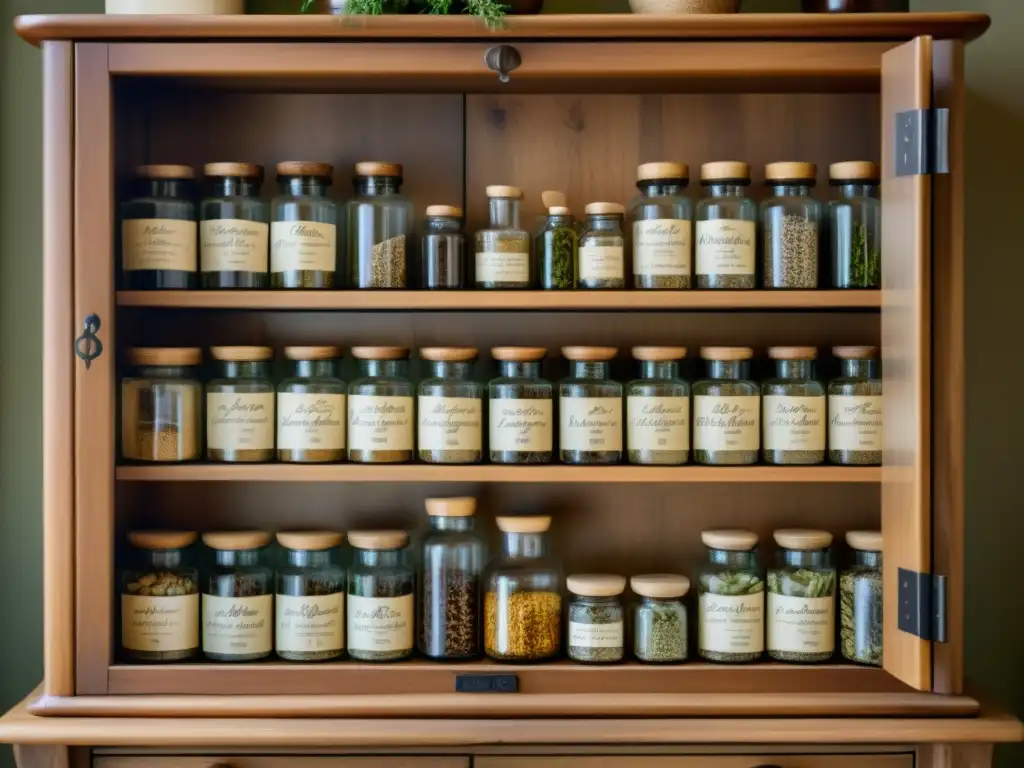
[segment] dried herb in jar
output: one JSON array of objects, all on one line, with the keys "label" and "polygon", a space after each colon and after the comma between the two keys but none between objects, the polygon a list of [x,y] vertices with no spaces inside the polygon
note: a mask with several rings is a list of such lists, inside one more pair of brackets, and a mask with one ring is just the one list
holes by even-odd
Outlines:
[{"label": "dried herb in jar", "polygon": [[408,349],[400,347],[355,347],[352,351],[353,356],[360,361],[360,376],[348,385],[348,457],[350,461],[360,463],[399,463],[413,460],[415,417],[414,388],[408,378]]},{"label": "dried herb in jar", "polygon": [[254,661],[270,656],[273,650],[274,604],[273,571],[263,563],[264,551],[270,540],[269,534],[258,531],[212,532],[203,534],[203,543],[213,551],[215,562],[208,574],[204,574],[204,589],[202,601],[203,651],[207,659],[230,662]]},{"label": "dried herb in jar", "polygon": [[553,384],[541,377],[541,364],[547,349],[527,347],[497,347],[492,349],[492,357],[499,362],[500,375],[488,383],[489,409],[489,459],[494,464],[549,464],[553,458],[554,416]]},{"label": "dried herb in jar", "polygon": [[814,185],[817,168],[813,163],[770,163],[766,168],[767,183],[773,187],[773,195],[762,203],[764,263],[763,284],[765,288],[802,289],[813,289],[818,287],[819,261],[819,235],[821,219],[821,205],[811,195],[811,189]]},{"label": "dried herb in jar", "polygon": [[768,600],[767,648],[770,657],[777,660],[804,663],[827,662],[834,654],[835,636],[835,600],[836,574],[831,561],[832,534],[824,531],[800,530],[779,530],[773,535],[779,547],[777,567],[770,569],[767,576]]},{"label": "dried herb in jar", "polygon": [[624,207],[618,203],[589,203],[586,207],[587,221],[584,231],[580,234],[578,255],[579,267],[579,287],[585,289],[625,289],[625,264],[624,251],[625,239],[623,231]]},{"label": "dried herb in jar", "polygon": [[634,653],[639,660],[646,663],[678,663],[687,659],[687,611],[682,599],[689,589],[689,578],[668,573],[642,576],[633,576],[630,582],[632,590],[642,598],[642,602],[636,606],[634,617]]},{"label": "dried herb in jar", "polygon": [[219,376],[206,384],[207,442],[207,458],[211,461],[246,463],[272,461],[275,451],[275,389],[270,377],[272,350],[268,347],[213,347],[210,351],[218,366]]},{"label": "dried herb in jar", "polygon": [[838,162],[830,166],[830,183],[838,189],[838,198],[828,204],[832,267],[832,287],[842,289],[867,289],[881,287],[881,203],[878,198],[880,173],[876,163],[863,161]]},{"label": "dried herb in jar", "polygon": [[336,203],[327,195],[333,179],[333,168],[330,164],[300,161],[279,162],[276,167],[280,189],[279,195],[272,200],[270,259],[271,287],[291,289],[331,288],[335,286],[338,257],[338,226],[339,216]]},{"label": "dried herb in jar", "polygon": [[570,575],[567,580],[567,587],[572,596],[569,605],[569,624],[567,650],[569,658],[575,661],[590,663],[612,663],[621,661],[624,655],[624,615],[620,597],[627,583],[624,577],[600,574]]},{"label": "dried herb in jar", "polygon": [[693,432],[694,458],[697,463],[711,465],[750,465],[758,462],[761,431],[760,420],[761,412],[760,387],[750,379],[749,371],[753,350],[747,347],[703,347],[700,354],[707,362],[707,376],[693,384]]},{"label": "dried herb in jar", "polygon": [[763,655],[765,638],[765,583],[759,566],[756,548],[758,539],[755,533],[737,530],[710,530],[702,532],[701,537],[708,550],[708,559],[700,573],[700,600],[698,618],[698,650],[702,658],[719,663],[743,663],[757,660]]},{"label": "dried herb in jar", "polygon": [[408,543],[408,534],[403,531],[351,531],[348,536],[354,551],[354,559],[348,575],[348,644],[350,657],[364,661],[393,661],[410,657],[414,647],[414,572],[405,561],[404,550]]},{"label": "dried herb in jar", "polygon": [[680,375],[680,360],[686,356],[686,347],[634,347],[632,356],[641,363],[641,376],[626,385],[627,450],[629,463],[641,465],[681,465],[689,462],[690,436],[690,386]]},{"label": "dried herb in jar", "polygon": [[480,289],[524,289],[532,287],[533,279],[530,258],[530,235],[521,229],[519,220],[522,191],[514,186],[487,186],[490,214],[489,228],[477,232],[475,240],[475,286]]},{"label": "dried herb in jar", "polygon": [[345,461],[347,415],[345,383],[336,376],[341,350],[335,347],[285,347],[285,356],[294,362],[294,375],[282,381],[277,387],[277,457],[279,461],[298,463],[324,463]]},{"label": "dried herb in jar", "polygon": [[541,230],[536,236],[537,268],[541,288],[545,290],[569,290],[577,288],[578,235],[569,208],[562,206],[553,206],[548,209],[548,215]]},{"label": "dried herb in jar", "polygon": [[656,162],[639,165],[637,186],[641,194],[632,204],[633,219],[633,261],[634,287],[638,289],[690,289],[692,280],[692,237],[693,203],[684,191],[689,181],[689,169],[685,164],[669,162]]},{"label": "dried herb in jar", "polygon": [[883,626],[882,534],[877,531],[851,531],[846,534],[847,543],[854,551],[855,561],[851,568],[842,572],[840,576],[840,643],[843,656],[850,661],[868,665],[881,666],[883,657]]},{"label": "dried herb in jar", "polygon": [[884,433],[883,384],[878,368],[878,347],[866,346],[862,347],[833,347],[833,353],[841,362],[842,369],[840,377],[831,381],[828,388],[829,399],[828,408],[829,427],[828,438],[829,459],[832,464],[874,466],[881,465]]},{"label": "dried herb in jar", "polygon": [[571,364],[570,376],[559,383],[559,443],[560,459],[567,464],[612,464],[621,462],[623,441],[622,409],[622,385],[610,379],[610,362],[618,352],[614,347],[564,347],[562,353]]},{"label": "dried herb in jar", "polygon": [[199,380],[198,367],[201,361],[201,350],[197,348],[133,348],[128,350],[128,362],[133,370],[121,381],[121,452],[124,459],[132,461],[161,462],[180,462],[200,459],[202,452],[202,385]]},{"label": "dried herb in jar", "polygon": [[291,661],[323,661],[338,658],[344,653],[346,571],[334,561],[343,539],[342,533],[324,532],[280,532],[276,537],[284,551],[285,563],[277,572],[275,650],[280,658]]},{"label": "dried herb in jar", "polygon": [[696,244],[696,286],[701,289],[741,290],[756,288],[756,224],[758,216],[757,205],[746,195],[746,189],[750,184],[750,168],[748,163],[725,161],[703,164],[701,171],[701,183],[707,190],[707,196],[697,204]]},{"label": "dried herb in jar", "polygon": [[775,363],[775,375],[762,383],[761,389],[763,408],[763,455],[765,463],[773,465],[810,465],[823,463],[825,459],[826,441],[826,403],[824,386],[813,377],[813,367],[818,351],[813,347],[771,347],[767,352]]},{"label": "dried herb in jar", "polygon": [[347,220],[347,262],[350,270],[349,284],[356,289],[399,289],[407,287],[407,241],[412,236],[414,215],[412,203],[402,194],[403,168],[399,163],[357,162],[354,169],[354,197],[345,204]]},{"label": "dried herb in jar", "polygon": [[418,387],[418,456],[421,461],[440,464],[471,464],[480,462],[483,457],[483,407],[484,385],[472,379],[473,364],[478,355],[477,349],[469,347],[432,347],[420,349],[420,355],[429,369]]}]

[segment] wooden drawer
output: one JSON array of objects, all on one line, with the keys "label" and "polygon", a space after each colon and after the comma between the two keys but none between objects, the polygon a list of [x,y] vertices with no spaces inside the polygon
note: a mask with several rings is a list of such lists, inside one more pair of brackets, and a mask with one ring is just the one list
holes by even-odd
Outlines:
[{"label": "wooden drawer", "polygon": [[473,768],[865,768],[870,763],[871,768],[913,768],[913,756],[909,754],[893,755],[872,754],[868,755],[816,755],[812,754],[794,755],[749,755],[636,756],[544,757],[497,757],[475,758]]},{"label": "wooden drawer", "polygon": [[[138,756],[98,757],[93,760],[93,768],[403,768],[469,768],[470,758],[458,757],[426,756],[401,756],[311,757],[278,755],[274,756],[237,756],[219,755],[215,756]],[[872,768],[891,768],[887,765]]]}]

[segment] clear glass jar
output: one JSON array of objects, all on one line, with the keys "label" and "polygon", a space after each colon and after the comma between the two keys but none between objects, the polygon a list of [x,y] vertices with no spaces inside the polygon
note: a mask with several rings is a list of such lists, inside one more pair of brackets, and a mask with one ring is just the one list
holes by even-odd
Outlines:
[{"label": "clear glass jar", "polygon": [[466,238],[463,232],[463,210],[457,207],[440,205],[433,205],[426,209],[425,229],[421,244],[422,252],[422,288],[431,290],[462,289],[467,287]]},{"label": "clear glass jar", "polygon": [[759,385],[750,379],[750,361],[753,356],[753,349],[745,347],[703,347],[700,354],[707,364],[706,378],[693,383],[693,432],[694,458],[697,464],[716,465],[749,465],[758,463],[761,431],[760,420],[761,406]]},{"label": "clear glass jar", "polygon": [[492,356],[499,364],[499,376],[488,383],[489,411],[489,459],[492,464],[545,464],[551,462],[553,456],[554,388],[551,382],[541,378],[541,363],[546,354],[547,349],[527,347],[498,347],[492,349]]},{"label": "clear glass jar", "polygon": [[253,661],[269,657],[273,653],[274,607],[274,572],[267,564],[267,546],[270,542],[270,534],[260,531],[205,532],[201,539],[212,552],[213,562],[203,576],[202,617],[202,647],[205,658],[225,662]]},{"label": "clear glass jar", "polygon": [[272,350],[268,347],[214,347],[210,349],[212,358],[217,361],[218,375],[206,385],[207,442],[206,455],[208,461],[239,463],[263,462],[273,460],[275,452],[275,388],[270,378],[272,357]]},{"label": "clear glass jar", "polygon": [[333,177],[333,167],[325,163],[290,161],[276,164],[280,193],[272,202],[271,245],[271,287],[276,288],[299,289],[321,289],[335,287],[338,264],[338,230],[339,216],[337,204],[328,197]]},{"label": "clear glass jar", "polygon": [[832,464],[873,466],[882,465],[884,423],[883,390],[877,346],[833,347],[833,355],[841,361],[841,375],[828,384],[829,401],[828,406],[829,422],[828,437],[829,459]]},{"label": "clear glass jar", "polygon": [[348,459],[360,463],[401,463],[413,460],[415,419],[414,388],[408,377],[408,349],[400,347],[356,347],[351,351],[360,364],[360,377],[350,383],[348,390]]},{"label": "clear glass jar", "polygon": [[475,348],[421,348],[420,356],[428,365],[428,378],[423,379],[418,386],[418,456],[421,461],[439,464],[474,464],[483,460],[483,410],[484,384],[472,380],[473,364],[479,354]]},{"label": "clear glass jar", "polygon": [[419,602],[420,628],[418,650],[429,658],[441,660],[471,659],[481,655],[481,583],[486,562],[486,548],[482,539],[474,532],[476,500],[472,498],[432,498],[425,501],[431,529],[422,542],[422,575]]},{"label": "clear glass jar", "polygon": [[566,464],[613,464],[621,462],[623,451],[622,399],[623,389],[621,384],[610,379],[610,362],[617,354],[617,349],[610,347],[563,347],[563,356],[570,361],[570,375],[559,383],[559,459]]},{"label": "clear glass jar", "polygon": [[131,563],[121,573],[121,650],[125,660],[139,662],[178,662],[195,658],[199,649],[199,574],[191,562],[190,549],[198,535],[191,531],[133,531],[127,535],[132,546]]},{"label": "clear glass jar", "polygon": [[670,574],[655,574],[631,577],[630,584],[633,592],[641,597],[641,602],[634,608],[634,654],[640,662],[665,664],[684,662],[688,655],[688,626],[687,609],[682,599],[689,592],[690,582],[686,576]]},{"label": "clear glass jar", "polygon": [[490,218],[489,228],[476,233],[475,272],[475,287],[481,289],[529,289],[533,284],[530,254],[530,235],[520,227],[521,189],[509,186],[490,186],[485,190],[489,200]]},{"label": "clear glass jar", "polygon": [[413,232],[414,213],[412,204],[401,192],[403,169],[400,164],[373,162],[360,162],[355,165],[354,189],[356,195],[345,204],[347,225],[347,261],[349,268],[349,286],[358,289],[401,289],[407,286],[407,251]]},{"label": "clear glass jar", "polygon": [[822,215],[822,205],[810,195],[816,180],[817,166],[812,163],[784,162],[766,165],[766,183],[772,187],[772,195],[761,203],[763,254],[763,287],[771,289],[814,289],[818,287],[819,269],[819,246]]},{"label": "clear glass jar", "polygon": [[852,550],[855,558],[851,567],[840,574],[840,645],[843,657],[850,661],[868,665],[881,666],[883,658],[883,596],[882,561],[883,539],[880,531],[851,531],[846,533],[846,541]]},{"label": "clear glass jar", "polygon": [[205,166],[207,192],[200,206],[200,266],[202,287],[209,289],[264,289],[269,287],[269,205],[260,196],[264,173],[263,166],[244,163],[212,163]]},{"label": "clear glass jar", "polygon": [[633,286],[638,289],[690,289],[692,284],[692,255],[693,201],[684,193],[689,181],[688,165],[671,162],[656,162],[639,165],[637,186],[641,194],[631,205],[633,221]]},{"label": "clear glass jar", "polygon": [[200,459],[202,454],[202,389],[198,369],[201,362],[201,350],[197,348],[129,348],[127,355],[131,370],[121,381],[121,456],[128,461],[163,462],[182,462]]},{"label": "clear glass jar", "polygon": [[756,661],[762,657],[765,647],[765,587],[764,576],[758,561],[757,550],[758,536],[754,533],[738,530],[708,530],[702,532],[701,538],[708,550],[708,561],[701,567],[699,575],[698,650],[700,656],[709,661],[723,663],[742,663]]},{"label": "clear glass jar", "polygon": [[408,535],[405,531],[382,530],[378,531],[351,531],[348,538],[354,552],[348,579],[348,621],[347,632],[350,657],[357,660],[374,662],[395,661],[410,657],[413,651],[415,578],[413,570],[406,561],[405,552],[408,542]]},{"label": "clear glass jar", "polygon": [[623,225],[625,209],[621,204],[599,202],[586,205],[587,222],[579,239],[578,259],[579,289],[625,289],[625,270]]},{"label": "clear glass jar", "polygon": [[344,654],[346,570],[339,563],[338,550],[344,538],[342,534],[328,531],[280,532],[275,536],[282,549],[283,563],[276,573],[275,613],[276,617],[275,650],[278,657],[290,661],[306,662],[336,659]]},{"label": "clear glass jar", "polygon": [[484,615],[485,653],[496,660],[525,662],[546,660],[557,656],[561,647],[561,570],[559,564],[547,553],[547,532],[552,518],[545,516],[523,516],[519,517],[497,517],[496,522],[503,535],[502,553],[490,563],[487,570]]},{"label": "clear glass jar", "polygon": [[758,217],[757,205],[746,194],[746,189],[750,184],[750,168],[748,163],[725,161],[703,164],[701,172],[701,184],[707,189],[707,195],[697,203],[695,258],[696,287],[702,289],[722,289],[729,290],[752,289],[756,287],[756,224]]},{"label": "clear glass jar", "polygon": [[344,461],[346,456],[346,427],[347,423],[346,384],[337,376],[341,350],[335,347],[286,347],[284,351],[286,358],[294,362],[293,375],[281,381],[277,388],[277,459],[282,462],[299,463],[323,463]]},{"label": "clear glass jar", "polygon": [[690,386],[680,375],[680,361],[687,355],[686,347],[635,347],[632,351],[633,356],[640,364],[640,378],[629,382],[626,387],[627,433],[627,454],[629,463],[640,465],[683,465],[689,461],[690,437]]},{"label": "clear glass jar", "polygon": [[579,238],[575,221],[568,207],[554,206],[548,209],[548,214],[536,238],[537,271],[541,290],[571,290],[577,287],[578,246]]},{"label": "clear glass jar", "polygon": [[573,661],[597,664],[621,662],[624,656],[625,634],[624,612],[621,598],[626,582],[625,577],[607,574],[570,575],[567,579],[567,588],[571,595],[568,610],[567,656]]},{"label": "clear glass jar", "polygon": [[197,287],[197,213],[194,198],[194,171],[190,166],[168,165],[147,165],[137,168],[132,197],[121,204],[121,244],[123,287],[128,290],[193,289]]},{"label": "clear glass jar", "polygon": [[763,460],[769,465],[816,465],[824,462],[826,447],[826,402],[824,385],[814,378],[814,362],[817,357],[817,349],[813,347],[773,347],[768,350],[769,357],[775,362],[775,376],[762,382],[761,388],[763,411]]},{"label": "clear glass jar", "polygon": [[804,663],[816,663],[830,660],[835,651],[836,573],[832,560],[832,534],[824,531],[793,529],[775,531],[774,538],[778,546],[776,567],[769,569],[767,576],[768,592],[767,650],[770,657],[777,660]]},{"label": "clear glass jar", "polygon": [[880,173],[878,166],[872,162],[844,162],[830,165],[830,182],[838,191],[838,198],[828,204],[831,254],[831,269],[832,287],[839,289],[872,289],[881,287],[881,203],[879,199]]}]

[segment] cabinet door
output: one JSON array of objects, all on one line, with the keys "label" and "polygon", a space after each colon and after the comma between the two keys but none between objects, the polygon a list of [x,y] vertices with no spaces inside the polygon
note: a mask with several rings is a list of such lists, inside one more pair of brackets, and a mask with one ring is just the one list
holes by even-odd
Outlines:
[{"label": "cabinet door", "polygon": [[539,756],[531,757],[482,757],[474,759],[474,768],[864,768],[870,762],[872,768],[913,768],[913,756],[908,754],[898,755],[871,754],[867,755],[839,755],[803,754],[799,755],[765,754],[741,755],[637,756],[626,755],[554,757]]}]

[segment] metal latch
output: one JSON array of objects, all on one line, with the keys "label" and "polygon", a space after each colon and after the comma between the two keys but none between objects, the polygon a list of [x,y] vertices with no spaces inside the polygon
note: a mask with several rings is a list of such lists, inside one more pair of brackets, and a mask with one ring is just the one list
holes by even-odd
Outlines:
[{"label": "metal latch", "polygon": [[920,109],[901,112],[896,115],[896,177],[949,173],[949,134],[950,112],[948,108]]},{"label": "metal latch", "polygon": [[901,568],[898,571],[899,584],[898,595],[898,626],[901,631],[911,634],[924,640],[942,643],[946,643],[946,576],[921,573]]}]

